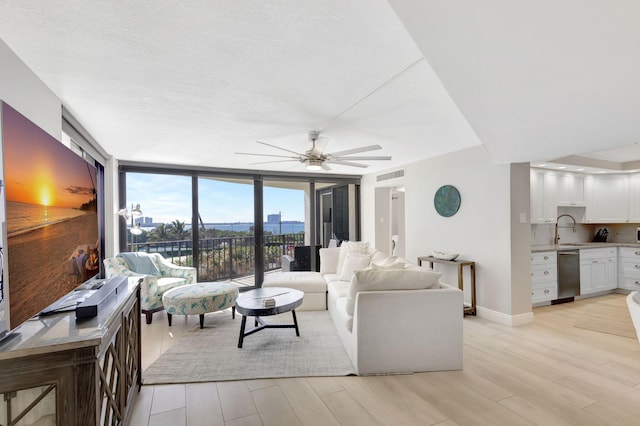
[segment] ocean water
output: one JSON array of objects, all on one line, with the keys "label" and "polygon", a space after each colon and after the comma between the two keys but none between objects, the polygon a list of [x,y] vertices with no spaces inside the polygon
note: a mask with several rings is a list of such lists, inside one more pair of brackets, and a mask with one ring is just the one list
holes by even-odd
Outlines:
[{"label": "ocean water", "polygon": [[[304,232],[304,223],[283,223],[282,225],[278,224],[264,223],[263,226],[265,232],[270,232],[273,234],[293,234],[301,232]],[[218,224],[209,224],[205,223],[205,228],[210,229],[214,229],[236,231],[248,231],[253,225],[253,223]]]},{"label": "ocean water", "polygon": [[85,212],[75,209],[29,204],[7,201],[6,215],[7,231],[7,236],[9,237],[29,231],[76,217],[84,215]]}]

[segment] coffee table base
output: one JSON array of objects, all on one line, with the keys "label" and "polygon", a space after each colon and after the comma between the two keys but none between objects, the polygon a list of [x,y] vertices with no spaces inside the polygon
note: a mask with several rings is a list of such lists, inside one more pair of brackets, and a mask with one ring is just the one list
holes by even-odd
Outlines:
[{"label": "coffee table base", "polygon": [[266,328],[295,328],[297,338],[300,336],[299,331],[295,310],[291,310],[293,318],[293,324],[268,324],[263,321],[261,317],[257,316],[255,318],[256,327],[246,332],[245,331],[247,316],[243,315],[242,318],[238,344],[238,348],[243,348],[243,343],[244,337],[248,336]]}]

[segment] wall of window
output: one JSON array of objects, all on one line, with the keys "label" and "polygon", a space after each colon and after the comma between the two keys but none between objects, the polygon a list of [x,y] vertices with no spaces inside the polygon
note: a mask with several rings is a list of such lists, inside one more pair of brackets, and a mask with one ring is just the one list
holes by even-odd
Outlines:
[{"label": "wall of window", "polygon": [[[120,208],[131,210],[140,205],[141,215],[120,219],[120,251],[140,251],[160,253],[174,263],[198,268],[198,281],[233,281],[248,288],[261,285],[265,274],[281,270],[283,255],[294,259],[312,246],[325,246],[329,243],[320,237],[318,201],[320,192],[331,192],[333,188],[359,187],[359,177],[328,175],[285,174],[274,173],[267,175],[246,171],[215,169],[183,169],[175,167],[121,162],[119,169],[120,193]],[[353,240],[360,235],[354,226],[360,222],[353,219],[355,211],[350,214]],[[302,267],[317,268],[317,259],[313,259],[313,266],[308,259]],[[359,204],[356,199],[346,206]],[[348,229],[342,236],[349,237]],[[344,211],[344,201],[339,208]]]}]

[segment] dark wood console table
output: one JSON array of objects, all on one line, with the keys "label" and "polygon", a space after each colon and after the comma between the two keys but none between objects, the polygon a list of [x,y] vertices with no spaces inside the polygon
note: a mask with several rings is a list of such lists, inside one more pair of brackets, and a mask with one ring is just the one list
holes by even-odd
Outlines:
[{"label": "dark wood console table", "polygon": [[476,315],[476,301],[475,278],[475,261],[459,260],[449,260],[439,259],[432,256],[423,256],[418,258],[418,265],[422,267],[422,262],[428,262],[431,269],[433,269],[434,263],[453,265],[457,265],[458,281],[458,288],[464,292],[464,284],[463,279],[464,267],[469,267],[470,279],[471,304],[464,303],[464,313],[467,314]]},{"label": "dark wood console table", "polygon": [[35,317],[20,326],[0,343],[0,397],[0,424],[30,424],[42,420],[46,424],[69,425],[128,425],[132,406],[141,385],[140,325],[141,321],[139,283],[130,283],[125,291],[114,294],[100,305],[96,317],[76,321],[75,311],[58,313],[39,318]]}]

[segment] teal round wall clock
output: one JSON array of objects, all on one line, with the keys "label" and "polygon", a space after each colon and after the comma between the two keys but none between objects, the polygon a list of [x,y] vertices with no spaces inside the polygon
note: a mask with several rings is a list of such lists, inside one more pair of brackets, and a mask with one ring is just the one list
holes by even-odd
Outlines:
[{"label": "teal round wall clock", "polygon": [[456,214],[460,207],[461,203],[461,199],[459,191],[453,185],[442,185],[436,192],[434,198],[434,205],[437,212],[444,217],[450,217]]}]

